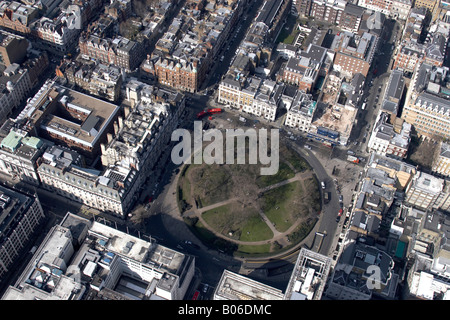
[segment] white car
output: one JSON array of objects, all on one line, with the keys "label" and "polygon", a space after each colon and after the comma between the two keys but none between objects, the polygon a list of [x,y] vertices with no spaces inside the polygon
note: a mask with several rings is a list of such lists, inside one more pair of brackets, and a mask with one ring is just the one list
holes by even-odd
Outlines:
[{"label": "white car", "polygon": [[309,150],[311,150],[311,147],[309,145],[305,145],[304,147]]}]

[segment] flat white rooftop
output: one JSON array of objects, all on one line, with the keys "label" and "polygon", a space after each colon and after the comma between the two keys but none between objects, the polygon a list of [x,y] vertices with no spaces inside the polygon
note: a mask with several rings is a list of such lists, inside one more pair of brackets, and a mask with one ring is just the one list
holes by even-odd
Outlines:
[{"label": "flat white rooftop", "polygon": [[261,283],[239,274],[226,270],[225,269],[214,294],[214,300],[282,300],[284,295],[280,290]]}]

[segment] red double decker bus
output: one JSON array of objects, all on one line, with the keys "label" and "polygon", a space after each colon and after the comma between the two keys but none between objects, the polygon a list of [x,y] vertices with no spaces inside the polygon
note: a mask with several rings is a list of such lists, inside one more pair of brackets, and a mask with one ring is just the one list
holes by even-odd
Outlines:
[{"label": "red double decker bus", "polygon": [[193,294],[192,300],[197,300],[199,295],[199,291],[195,291],[194,296]]},{"label": "red double decker bus", "polygon": [[204,117],[204,116],[208,114],[206,111],[202,111],[197,114],[197,118],[200,119]]},{"label": "red double decker bus", "polygon": [[206,111],[210,114],[214,114],[223,112],[222,111],[222,109],[220,108],[210,108]]}]

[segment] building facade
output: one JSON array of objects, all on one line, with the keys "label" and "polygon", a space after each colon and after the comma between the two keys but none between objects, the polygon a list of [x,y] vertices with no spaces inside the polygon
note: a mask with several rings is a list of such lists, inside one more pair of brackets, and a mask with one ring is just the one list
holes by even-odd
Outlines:
[{"label": "building facade", "polygon": [[112,166],[103,171],[96,170],[82,167],[82,163],[81,156],[75,152],[65,148],[54,146],[47,150],[39,160],[39,166],[37,170],[42,187],[47,190],[62,196],[96,209],[116,215],[123,218],[135,202],[137,198],[136,194],[139,188],[136,183],[138,172],[134,169],[130,169],[119,166]]},{"label": "building facade", "polygon": [[311,95],[299,90],[292,101],[288,109],[284,124],[286,126],[297,129],[302,132],[309,132],[316,108],[317,102],[313,100]]},{"label": "building facade", "polygon": [[151,238],[145,240],[117,230],[98,222],[93,222],[68,212],[61,223],[52,228],[15,284],[7,289],[1,300],[144,300],[183,300],[194,276],[195,258],[160,245]]},{"label": "building facade", "polygon": [[29,5],[27,5],[14,1],[0,1],[0,25],[5,28],[25,35],[31,33],[31,29],[30,24],[34,21],[39,17],[39,10]]},{"label": "building facade", "polygon": [[448,201],[449,193],[447,185],[444,179],[438,178],[432,175],[419,171],[411,181],[406,189],[406,197],[405,202],[411,205],[425,210],[438,209],[448,210]]},{"label": "building facade", "polygon": [[87,59],[93,59],[108,65],[112,64],[113,65],[124,69],[129,72],[138,67],[144,58],[144,53],[142,44],[138,42],[129,40],[122,37],[117,37],[113,39],[107,38],[103,38],[93,35],[81,34],[79,41],[80,54]]},{"label": "building facade", "polygon": [[402,124],[398,126],[402,129],[397,129],[396,125],[389,123],[389,114],[381,112],[371,134],[367,147],[370,152],[375,152],[384,155],[389,155],[398,158],[406,158],[410,142],[411,125],[410,124],[399,119]]},{"label": "building facade", "polygon": [[335,37],[333,41],[332,48],[335,52],[335,56],[333,66],[334,69],[340,72],[348,74],[352,76],[360,72],[366,78],[378,46],[378,36],[365,32],[361,36],[348,32],[340,32],[340,35]]},{"label": "building facade", "polygon": [[0,206],[2,214],[0,220],[0,279],[9,271],[15,260],[22,253],[21,251],[28,243],[32,234],[34,233],[44,218],[44,213],[38,198],[35,196],[22,193],[0,185]]},{"label": "building facade", "polygon": [[8,175],[13,178],[18,178],[22,181],[35,186],[39,185],[39,178],[37,174],[37,161],[43,153],[46,148],[46,144],[39,138],[27,136],[22,136],[20,129],[17,133],[13,127],[12,123],[8,122],[2,127],[2,131],[7,131],[8,133],[2,140],[0,144],[0,171]]},{"label": "building facade", "polygon": [[427,92],[423,92],[415,98],[413,97],[409,104],[405,104],[401,117],[407,122],[413,125],[415,129],[420,136],[425,136],[431,138],[441,137],[446,138],[450,138],[450,101],[441,97],[431,94]]},{"label": "building facade", "polygon": [[433,165],[432,170],[437,174],[445,176],[450,176],[450,146],[449,144],[444,142],[440,142],[438,153],[435,157],[433,161]]},{"label": "building facade", "polygon": [[320,75],[325,75],[328,71],[326,67],[327,55],[327,51],[325,48],[311,44],[306,50],[295,57],[290,57],[288,60],[283,66],[277,78],[278,80],[290,84],[297,85],[299,89],[308,93],[312,92],[319,76]]},{"label": "building facade", "polygon": [[18,107],[25,99],[32,89],[32,84],[28,70],[24,69],[18,63],[14,63],[6,67],[0,64],[0,70],[2,73],[0,77],[0,121],[6,120],[11,114],[14,108]]}]

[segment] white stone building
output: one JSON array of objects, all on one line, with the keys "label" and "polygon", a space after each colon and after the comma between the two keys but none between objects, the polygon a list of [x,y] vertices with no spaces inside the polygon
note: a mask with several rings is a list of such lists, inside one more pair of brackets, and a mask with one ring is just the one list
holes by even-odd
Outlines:
[{"label": "white stone building", "polygon": [[436,173],[445,176],[450,176],[450,144],[441,141],[438,149],[438,153],[435,157],[432,170]]},{"label": "white stone building", "polygon": [[146,240],[131,235],[97,222],[92,222],[73,214],[68,213],[60,224],[52,228],[15,284],[9,287],[3,296],[1,300],[100,300],[182,300],[194,276],[195,258],[160,245],[155,242],[150,238]]},{"label": "white stone building", "polygon": [[75,152],[65,148],[54,146],[46,151],[41,158],[37,171],[43,188],[70,199],[84,204],[90,207],[124,217],[137,198],[137,191],[139,187],[136,183],[138,172],[136,169],[123,167],[118,165],[110,166],[104,172],[88,168],[83,168],[81,164],[81,156]]},{"label": "white stone building", "polygon": [[0,121],[6,120],[10,115],[12,110],[20,105],[31,91],[32,86],[28,70],[20,68],[20,64],[14,63],[7,67],[0,65],[0,72],[2,73],[0,77]]},{"label": "white stone building", "polygon": [[288,111],[287,112],[284,125],[289,126],[287,127],[295,128],[302,132],[308,132],[310,129],[312,121],[316,108],[316,101],[312,100],[312,95],[299,90],[296,94],[290,105],[287,106]]}]

